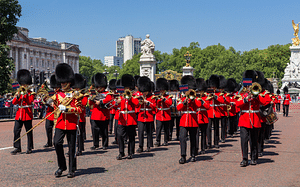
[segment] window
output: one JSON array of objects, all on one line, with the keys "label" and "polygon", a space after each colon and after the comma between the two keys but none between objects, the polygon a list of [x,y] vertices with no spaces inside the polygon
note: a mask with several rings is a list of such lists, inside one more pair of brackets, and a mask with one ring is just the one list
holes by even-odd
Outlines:
[{"label": "window", "polygon": [[33,64],[33,59],[31,57],[30,62],[31,67]]},{"label": "window", "polygon": [[39,66],[39,61],[38,63],[39,60],[37,58],[36,63],[36,68],[40,67]]},{"label": "window", "polygon": [[44,67],[44,60],[42,60],[42,67]]}]

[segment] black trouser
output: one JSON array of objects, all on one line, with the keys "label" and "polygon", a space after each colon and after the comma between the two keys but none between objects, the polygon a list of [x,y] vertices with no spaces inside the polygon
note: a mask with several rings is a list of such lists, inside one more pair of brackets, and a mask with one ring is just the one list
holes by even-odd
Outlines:
[{"label": "black trouser", "polygon": [[258,140],[258,153],[262,153],[264,148],[264,143],[266,130],[267,126],[266,122],[262,122],[261,124],[261,128],[259,129]]},{"label": "black trouser", "polygon": [[203,123],[205,124],[199,124],[199,127],[197,131],[196,142],[196,146],[198,151],[199,149],[199,129],[201,133],[201,151],[203,151],[207,148],[207,144],[206,140],[207,136],[207,131],[208,123]]},{"label": "black trouser", "polygon": [[147,137],[147,148],[153,147],[153,137],[152,124],[155,122],[142,122],[138,121],[138,130],[139,146],[141,148],[143,148],[144,142],[144,132],[146,129]]},{"label": "black trouser", "polygon": [[179,135],[181,151],[181,156],[186,156],[187,144],[187,136],[189,131],[190,139],[190,152],[191,156],[195,156],[197,155],[196,144],[196,137],[198,133],[197,134],[198,128],[199,127],[180,127],[180,137]]},{"label": "black trouser", "polygon": [[213,123],[214,133],[214,145],[219,145],[219,118],[209,118],[209,121],[207,131],[207,140],[208,146],[211,146],[212,144],[212,125]]},{"label": "black trouser", "polygon": [[157,141],[160,145],[161,139],[161,133],[163,127],[164,129],[164,143],[168,143],[169,135],[169,125],[170,121],[162,121],[156,120],[156,143]]},{"label": "black trouser", "polygon": [[236,122],[237,116],[237,115],[233,116],[229,116],[228,125],[228,133],[229,135],[233,135],[235,131],[236,132],[237,131],[236,127],[237,121]]},{"label": "black trouser", "polygon": [[77,138],[78,142],[78,151],[84,151],[84,134],[83,134],[84,132],[83,127],[84,129],[85,122],[79,122],[79,133]]},{"label": "black trouser", "polygon": [[180,127],[179,129],[180,117],[178,116],[174,116],[176,117],[171,117],[169,132],[170,136],[169,134],[169,141],[173,139],[172,138],[173,129],[176,123],[176,136],[179,140],[179,131]]},{"label": "black trouser", "polygon": [[133,155],[134,153],[135,145],[136,125],[122,126],[124,125],[118,125],[117,130],[118,140],[119,148],[119,152],[120,154],[124,154],[124,141],[126,138],[127,135],[129,137],[128,148],[128,155]]},{"label": "black trouser", "polygon": [[76,150],[76,138],[77,130],[63,130],[56,128],[55,131],[54,140],[54,144],[57,156],[58,165],[61,170],[65,170],[67,169],[65,156],[64,153],[63,147],[64,139],[65,135],[67,135],[67,139],[69,150],[69,170],[70,172],[74,172],[77,168],[76,163],[75,148]]},{"label": "black trouser", "polygon": [[83,136],[83,140],[86,140],[86,122],[82,122],[82,130]]},{"label": "black trouser", "polygon": [[113,123],[115,114],[110,114],[109,125],[109,132],[112,132],[113,127]]},{"label": "black trouser", "polygon": [[289,105],[283,105],[283,116],[288,116],[289,109]]},{"label": "black trouser", "polygon": [[90,118],[90,123],[91,127],[92,137],[94,137],[94,130],[95,124],[94,120],[91,120]]},{"label": "black trouser", "polygon": [[259,128],[250,128],[240,127],[240,131],[241,145],[243,158],[244,160],[248,160],[248,141],[250,144],[250,156],[251,160],[255,160],[258,159],[258,136]]},{"label": "black trouser", "polygon": [[228,117],[224,116],[222,116],[221,119],[221,139],[224,140],[226,139],[227,131],[227,125]]},{"label": "black trouser", "polygon": [[50,146],[54,145],[53,144],[52,139],[53,135],[53,131],[54,121],[51,121],[47,119],[46,120],[45,126],[47,138],[47,144]]},{"label": "black trouser", "polygon": [[267,123],[265,130],[265,139],[268,140],[270,139],[268,138],[270,138],[273,127],[273,124],[269,125]]},{"label": "black trouser", "polygon": [[[24,121],[19,120],[15,120],[14,131],[14,141],[18,139],[20,136],[21,131],[23,124],[24,124],[26,132],[32,128],[32,120]],[[27,139],[28,143],[27,145],[27,149],[30,150],[34,148],[33,145],[33,131],[27,133]],[[16,142],[14,142],[14,147],[20,149],[21,151],[21,139]]]},{"label": "black trouser", "polygon": [[276,103],[276,111],[280,112],[280,103]]},{"label": "black trouser", "polygon": [[119,120],[115,119],[114,128],[114,134],[115,140],[116,142],[118,137],[117,136],[117,133],[118,121]]},{"label": "black trouser", "polygon": [[93,142],[95,147],[99,147],[99,134],[102,138],[102,146],[104,147],[108,147],[108,126],[109,120],[104,121],[96,120],[92,120],[94,121],[94,125]]}]

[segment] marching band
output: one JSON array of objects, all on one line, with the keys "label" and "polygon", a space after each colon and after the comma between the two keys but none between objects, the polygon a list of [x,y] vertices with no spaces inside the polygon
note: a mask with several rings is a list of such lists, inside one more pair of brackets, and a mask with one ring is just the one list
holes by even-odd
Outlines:
[{"label": "marching band", "polygon": [[[109,136],[114,128],[115,141],[111,143],[119,145],[119,154],[115,159],[120,160],[125,158],[132,159],[135,152],[135,138],[137,134],[139,142],[137,152],[151,152],[151,147],[168,146],[168,142],[172,140],[173,129],[176,125],[176,140],[180,140],[180,164],[186,163],[187,140],[189,134],[191,162],[195,162],[197,154],[205,154],[206,149],[219,148],[220,137],[223,144],[226,140],[227,135],[231,138],[240,129],[242,157],[241,167],[248,166],[248,141],[250,145],[250,165],[256,165],[259,157],[263,156],[264,142],[269,139],[274,125],[278,118],[275,111],[280,111],[280,100],[283,100],[283,106],[284,116],[288,116],[290,97],[287,86],[284,90],[284,95],[282,99],[279,90],[274,94],[273,86],[260,71],[248,70],[243,73],[243,84],[238,84],[234,78],[227,79],[221,75],[212,75],[206,80],[188,75],[181,78],[180,85],[178,80],[168,80],[164,78],[158,78],[154,84],[148,77],[134,77],[128,74],[123,75],[120,80],[113,79],[108,83],[106,75],[102,73],[95,74],[92,78],[92,86],[87,89],[87,82],[82,75],[74,73],[68,64],[62,63],[57,65],[55,73],[50,79],[50,86],[54,92],[49,89],[44,83],[36,93],[30,91],[29,87],[32,83],[31,75],[28,70],[19,70],[17,76],[20,87],[13,100],[13,105],[20,105],[15,119],[14,136],[14,150],[10,153],[14,155],[21,152],[21,139],[20,134],[23,123],[25,127],[28,141],[27,155],[32,153],[33,145],[32,131],[38,124],[32,127],[32,105],[35,95],[41,96],[48,107],[45,119],[46,125],[47,142],[45,148],[54,146],[57,155],[58,169],[55,173],[56,178],[62,176],[63,171],[67,170],[66,158],[63,149],[63,139],[67,136],[69,151],[69,172],[67,177],[71,178],[75,176],[75,172],[77,168],[76,157],[81,155],[84,150],[84,141],[86,137],[86,120],[85,109],[88,104],[92,114],[90,118],[91,122],[93,143],[91,150],[99,149],[99,137],[102,137],[102,149],[106,150],[109,146]],[[128,140],[128,153],[126,158],[124,146]],[[144,145],[145,131],[147,139],[146,145]],[[161,142],[162,129],[165,137]],[[153,132],[157,134],[153,143]],[[52,143],[53,129],[54,127],[54,138]],[[213,145],[212,142],[212,130],[213,134]],[[219,131],[221,123],[221,134]],[[76,153],[76,143],[78,148]]]}]

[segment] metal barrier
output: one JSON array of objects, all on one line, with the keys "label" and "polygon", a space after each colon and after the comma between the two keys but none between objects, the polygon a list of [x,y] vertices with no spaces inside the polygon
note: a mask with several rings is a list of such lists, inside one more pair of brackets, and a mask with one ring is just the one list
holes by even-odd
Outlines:
[{"label": "metal barrier", "polygon": [[10,107],[6,107],[0,108],[0,119],[13,119],[15,116],[18,108],[15,106],[16,107],[12,106]]}]

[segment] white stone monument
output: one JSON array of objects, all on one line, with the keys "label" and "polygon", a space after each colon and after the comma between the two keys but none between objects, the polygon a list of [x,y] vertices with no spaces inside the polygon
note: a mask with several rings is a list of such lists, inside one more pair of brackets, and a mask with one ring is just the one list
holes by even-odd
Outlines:
[{"label": "white stone monument", "polygon": [[145,76],[149,77],[151,81],[155,82],[156,64],[157,62],[153,53],[155,49],[155,46],[153,42],[149,39],[150,35],[148,33],[146,36],[146,39],[141,42],[141,51],[142,55],[141,55],[139,63],[140,63],[140,76]]},{"label": "white stone monument", "polygon": [[182,72],[182,76],[190,75],[193,76],[194,68],[190,66],[190,57],[193,55],[189,53],[189,52],[188,50],[186,54],[184,54],[184,55],[186,59],[186,67],[185,65],[182,69],[183,74]]}]

